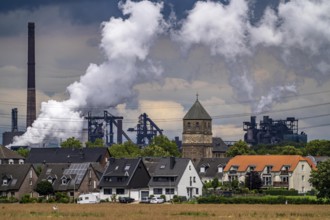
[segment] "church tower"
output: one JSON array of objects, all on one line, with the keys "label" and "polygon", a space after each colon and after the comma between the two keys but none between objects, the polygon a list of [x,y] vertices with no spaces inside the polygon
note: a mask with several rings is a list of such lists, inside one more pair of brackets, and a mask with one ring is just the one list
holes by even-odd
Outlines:
[{"label": "church tower", "polygon": [[198,94],[196,100],[196,101],[184,117],[183,120],[183,125],[182,148],[182,156],[185,158],[190,158],[194,163],[199,161],[202,158],[212,158],[212,148],[213,150],[212,141],[212,119],[210,116],[201,104],[198,99]]}]

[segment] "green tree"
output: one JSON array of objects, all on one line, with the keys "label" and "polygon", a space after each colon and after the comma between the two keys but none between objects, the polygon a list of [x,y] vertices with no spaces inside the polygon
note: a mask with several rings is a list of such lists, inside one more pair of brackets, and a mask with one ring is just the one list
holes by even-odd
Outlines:
[{"label": "green tree", "polygon": [[280,152],[280,154],[285,155],[303,155],[303,152],[299,149],[298,149],[293,146],[284,146]]},{"label": "green tree", "polygon": [[45,180],[46,181],[42,181],[37,184],[36,188],[36,192],[40,194],[41,195],[46,196],[54,193],[53,187],[51,183]]},{"label": "green tree", "polygon": [[154,145],[152,146],[148,146],[141,150],[141,156],[146,157],[169,157],[170,155],[170,153],[165,151],[162,147]]},{"label": "green tree", "polygon": [[110,147],[109,146],[109,150],[111,157],[118,158],[133,158],[141,156],[141,151],[138,146],[136,146],[133,142],[129,141],[126,142],[122,144],[115,144]]},{"label": "green tree", "polygon": [[245,187],[249,188],[249,190],[258,189],[260,189],[262,186],[262,181],[260,176],[258,172],[254,171],[250,171],[252,172],[248,172],[245,179]]},{"label": "green tree", "polygon": [[61,147],[64,148],[82,148],[82,144],[79,140],[74,138],[75,137],[71,137],[61,143]]},{"label": "green tree", "polygon": [[18,149],[17,152],[17,153],[25,158],[27,158],[28,154],[29,156],[30,150],[29,149],[23,148],[22,147]]},{"label": "green tree", "polygon": [[247,144],[247,143],[241,140],[240,140],[234,144],[234,145],[230,147],[226,153],[227,157],[233,157],[237,155],[244,155],[255,154],[255,152],[251,149],[250,148]]},{"label": "green tree", "polygon": [[330,199],[330,159],[327,160],[318,164],[317,170],[312,170],[311,175],[311,177],[309,181],[313,186],[314,188],[318,190],[317,198],[325,198]]},{"label": "green tree", "polygon": [[166,153],[167,154],[163,156],[170,156],[179,157],[180,155],[180,153],[176,144],[175,141],[173,141],[169,140],[166,136],[162,135],[157,135],[159,136],[155,136],[152,140],[150,146],[158,146],[162,148]]},{"label": "green tree", "polygon": [[97,138],[96,138],[94,142],[89,142],[91,141],[86,142],[86,147],[92,148],[95,147],[104,147],[104,143],[103,139]]},{"label": "green tree", "polygon": [[309,142],[308,142],[306,146],[306,150],[307,154],[315,156],[330,156],[330,141],[328,140],[313,140]]},{"label": "green tree", "polygon": [[218,178],[214,178],[211,183],[213,189],[216,190],[217,186],[218,188],[220,184]]}]

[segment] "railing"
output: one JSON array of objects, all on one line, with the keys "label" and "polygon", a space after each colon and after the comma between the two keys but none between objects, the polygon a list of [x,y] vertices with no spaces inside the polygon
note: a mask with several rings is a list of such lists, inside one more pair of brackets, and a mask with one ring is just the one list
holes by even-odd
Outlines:
[{"label": "railing", "polygon": [[280,173],[280,175],[288,175],[290,173],[286,170],[282,170]]},{"label": "railing", "polygon": [[289,187],[289,183],[287,182],[275,181],[277,182],[274,181],[273,183],[273,187]]}]

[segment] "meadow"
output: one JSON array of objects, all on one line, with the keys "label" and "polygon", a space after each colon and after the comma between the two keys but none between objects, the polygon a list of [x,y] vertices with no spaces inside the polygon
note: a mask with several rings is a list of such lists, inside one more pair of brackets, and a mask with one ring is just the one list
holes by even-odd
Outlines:
[{"label": "meadow", "polygon": [[56,204],[42,204],[36,203],[34,204],[0,204],[1,209],[0,214],[0,218],[5,220],[28,219],[38,220],[51,219],[82,220],[87,219],[123,219],[127,220],[150,219],[155,219],[159,220],[166,219],[249,219],[258,220],[265,219],[269,220],[273,219],[298,220],[323,220],[330,219],[330,205],[242,205],[220,204],[130,204],[118,204],[106,203],[85,205],[73,204],[57,204],[58,209],[54,211],[52,207]]}]

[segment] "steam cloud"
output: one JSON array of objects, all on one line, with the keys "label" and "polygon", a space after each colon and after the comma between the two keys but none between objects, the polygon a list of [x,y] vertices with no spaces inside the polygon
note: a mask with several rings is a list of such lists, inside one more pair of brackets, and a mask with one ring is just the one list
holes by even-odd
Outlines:
[{"label": "steam cloud", "polygon": [[31,127],[28,128],[25,134],[15,139],[13,145],[19,145],[38,144],[47,138],[54,137],[65,139],[72,136],[79,137],[83,124],[82,110],[98,106],[113,107],[130,99],[134,98],[134,92],[132,88],[140,76],[148,74],[148,78],[152,78],[161,74],[162,70],[147,60],[149,49],[157,35],[161,33],[165,27],[161,12],[163,5],[160,3],[152,3],[148,1],[144,1],[137,3],[128,1],[124,4],[120,4],[123,14],[129,16],[126,20],[119,18],[111,18],[110,21],[102,23],[102,35],[101,48],[106,56],[106,61],[100,65],[90,64],[85,74],[81,77],[79,82],[75,82],[68,87],[70,97],[67,101],[59,102],[52,100],[42,103],[41,112]]},{"label": "steam cloud", "polygon": [[[243,0],[231,1],[229,5],[209,1],[196,3],[193,9],[189,11],[187,18],[183,21],[181,29],[173,32],[173,39],[183,45],[182,48],[185,52],[194,45],[201,44],[209,47],[211,55],[223,57],[230,75],[230,82],[236,93],[237,101],[251,101],[251,106],[253,113],[259,113],[270,109],[272,103],[281,101],[281,97],[296,90],[293,85],[297,84],[294,79],[288,82],[287,77],[276,77],[266,82],[261,82],[265,85],[258,84],[250,65],[253,61],[256,52],[266,50],[275,57],[289,70],[294,70],[296,74],[302,74],[313,78],[322,81],[330,70],[329,60],[330,24],[330,2],[323,0],[318,1],[304,0],[294,0],[286,3],[280,2],[277,13],[272,8],[267,8],[262,18],[256,26],[250,24],[248,1]],[[260,97],[259,104],[255,105],[255,97]]]},{"label": "steam cloud", "polygon": [[[188,13],[185,19],[178,22],[179,26],[171,29],[171,36],[174,41],[179,43],[183,51],[187,52],[195,45],[203,45],[208,47],[211,55],[216,56],[225,61],[227,69],[230,74],[230,84],[235,89],[237,101],[251,101],[251,108],[256,114],[271,109],[273,102],[280,102],[287,93],[296,93],[299,84],[296,80],[277,76],[258,83],[257,76],[252,70],[251,63],[253,63],[255,54],[259,51],[265,51],[272,54],[286,70],[313,78],[321,82],[328,79],[330,68],[330,1],[294,0],[287,2],[281,1],[277,11],[270,8],[266,9],[264,15],[256,25],[252,25],[250,21],[248,0],[235,0],[226,5],[217,2],[205,1],[198,1]],[[82,109],[97,106],[114,106],[128,101],[135,97],[132,87],[138,82],[138,77],[146,75],[156,77],[161,75],[162,69],[148,59],[148,53],[153,41],[167,28],[161,13],[162,4],[147,1],[135,2],[128,1],[120,6],[127,19],[113,18],[102,24],[102,36],[101,47],[107,58],[106,62],[99,65],[91,64],[88,68],[85,75],[67,88],[70,94],[69,100],[62,102],[49,101],[42,104],[41,112],[38,118],[22,137],[16,138],[15,145],[39,143],[50,136],[64,138],[77,135],[77,131],[80,131],[83,124]],[[169,23],[174,24],[175,16],[171,15]],[[254,103],[256,97],[260,98],[259,104]]]}]

